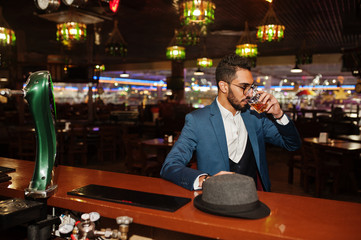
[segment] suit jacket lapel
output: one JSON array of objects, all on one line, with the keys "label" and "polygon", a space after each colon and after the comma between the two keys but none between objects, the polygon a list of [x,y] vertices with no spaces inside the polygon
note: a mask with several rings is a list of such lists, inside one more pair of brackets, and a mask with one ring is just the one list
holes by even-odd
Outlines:
[{"label": "suit jacket lapel", "polygon": [[227,143],[224,126],[220,111],[217,104],[216,100],[213,102],[211,106],[210,113],[210,120],[212,124],[219,146],[222,152],[223,159],[225,163],[225,166],[229,166],[228,150]]}]

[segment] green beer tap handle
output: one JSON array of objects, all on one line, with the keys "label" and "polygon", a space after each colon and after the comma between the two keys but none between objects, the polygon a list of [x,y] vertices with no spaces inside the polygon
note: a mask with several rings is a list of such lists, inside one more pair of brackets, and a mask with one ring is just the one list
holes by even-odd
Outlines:
[{"label": "green beer tap handle", "polygon": [[57,186],[52,182],[54,165],[56,154],[56,133],[55,129],[56,113],[51,75],[48,71],[39,71],[31,74],[28,78],[23,91],[26,99],[29,105],[30,111],[35,123],[36,141],[36,154],[35,165],[33,175],[30,183],[28,189],[25,190],[25,195],[32,198],[45,198],[54,193]]}]

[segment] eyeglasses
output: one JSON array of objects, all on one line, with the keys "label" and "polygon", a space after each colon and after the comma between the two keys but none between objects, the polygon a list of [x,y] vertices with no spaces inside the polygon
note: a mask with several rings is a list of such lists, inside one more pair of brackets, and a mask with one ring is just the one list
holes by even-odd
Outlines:
[{"label": "eyeglasses", "polygon": [[243,90],[243,94],[246,95],[250,92],[251,88],[253,90],[257,88],[257,86],[253,84],[249,84],[245,83],[241,85],[234,84],[230,83],[233,85],[242,89]]}]

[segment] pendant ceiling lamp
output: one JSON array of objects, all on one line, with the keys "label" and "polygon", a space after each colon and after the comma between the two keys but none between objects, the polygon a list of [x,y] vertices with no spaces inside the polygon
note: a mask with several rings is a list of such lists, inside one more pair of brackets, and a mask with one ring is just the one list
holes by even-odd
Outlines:
[{"label": "pendant ceiling lamp", "polygon": [[184,47],[179,44],[177,44],[176,37],[177,31],[175,31],[175,34],[170,43],[168,47],[167,46],[166,55],[167,59],[172,60],[184,60],[186,56],[185,49],[185,47]]},{"label": "pendant ceiling lamp", "polygon": [[299,65],[312,64],[313,59],[313,55],[310,53],[301,53],[297,55],[296,56],[296,63]]},{"label": "pendant ceiling lamp", "polygon": [[61,42],[64,46],[66,46],[70,48],[75,44],[83,42],[86,40],[87,33],[86,24],[82,22],[74,9],[70,9],[66,14],[63,21],[57,24],[57,31],[56,35],[57,37],[57,41]]},{"label": "pendant ceiling lamp", "polygon": [[290,72],[295,73],[301,73],[303,70],[299,68],[297,64],[296,63],[295,67],[290,70]]},{"label": "pendant ceiling lamp", "polygon": [[242,57],[257,57],[258,51],[257,44],[253,43],[251,39],[251,37],[248,26],[248,22],[246,20],[245,25],[245,29],[243,34],[242,34],[240,39],[236,47],[236,54]]},{"label": "pendant ceiling lamp", "polygon": [[294,68],[291,69],[290,72],[295,73],[300,73],[304,71],[300,68],[299,68],[297,63],[296,63]]},{"label": "pendant ceiling lamp", "polygon": [[61,42],[64,45],[69,47],[73,45],[75,43],[83,42],[86,38],[87,33],[86,26],[84,23],[72,21],[71,21],[66,22],[57,24],[57,41]]},{"label": "pendant ceiling lamp", "polygon": [[169,60],[181,60],[185,59],[185,48],[181,46],[178,46],[175,45],[167,47],[167,50],[166,55]]},{"label": "pendant ceiling lamp", "polygon": [[177,44],[185,46],[198,45],[200,42],[201,37],[206,35],[206,27],[192,23],[193,24],[185,25],[179,30],[175,30],[176,40]]},{"label": "pendant ceiling lamp", "polygon": [[129,73],[128,73],[124,70],[120,75],[121,78],[128,78],[130,76]]},{"label": "pendant ceiling lamp", "polygon": [[16,39],[14,31],[12,30],[6,21],[3,17],[2,13],[2,9],[0,5],[0,46],[11,46],[15,45]]},{"label": "pendant ceiling lamp", "polygon": [[204,73],[199,67],[194,73],[194,75],[199,76],[203,76],[204,74]]},{"label": "pendant ceiling lamp", "polygon": [[302,44],[302,45],[299,51],[296,56],[296,63],[297,65],[312,64],[313,58],[312,52],[311,49],[307,48],[306,42],[304,40]]},{"label": "pendant ceiling lamp", "polygon": [[202,67],[205,68],[209,68],[213,66],[213,60],[207,57],[207,53],[206,46],[205,38],[204,37],[203,46],[203,51],[202,56],[201,58],[197,58],[197,64],[198,68]]},{"label": "pendant ceiling lamp", "polygon": [[268,42],[275,41],[279,41],[284,38],[284,34],[285,26],[281,24],[277,17],[273,8],[272,4],[270,4],[270,7],[260,25],[258,26],[257,37],[261,42],[270,41]]},{"label": "pendant ceiling lamp", "polygon": [[200,24],[201,25],[207,25],[214,22],[215,5],[213,1],[214,0],[180,0],[179,6],[180,14],[180,20],[182,25],[188,25],[192,23]]},{"label": "pendant ceiling lamp", "polygon": [[201,57],[203,58],[197,58],[197,66],[205,68],[209,68],[213,66],[213,60],[209,58],[205,57]]},{"label": "pendant ceiling lamp", "polygon": [[114,22],[114,27],[107,42],[105,46],[105,51],[107,55],[114,56],[126,57],[128,49],[127,48],[127,44],[125,41],[118,28],[118,22],[116,19]]}]

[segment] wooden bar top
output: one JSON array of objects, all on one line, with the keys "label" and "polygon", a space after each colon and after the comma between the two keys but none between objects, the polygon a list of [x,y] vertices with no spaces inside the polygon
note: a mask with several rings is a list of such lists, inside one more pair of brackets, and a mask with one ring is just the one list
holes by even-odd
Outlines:
[{"label": "wooden bar top", "polygon": [[[133,217],[135,223],[165,229],[213,238],[226,239],[361,239],[361,204],[299,196],[274,193],[258,192],[259,199],[271,209],[271,215],[265,218],[256,220],[247,220],[239,218],[224,217],[207,214],[195,208],[192,201],[174,212],[169,212],[121,204],[67,195],[68,191],[90,184],[95,184],[153,193],[185,197],[193,199],[200,191],[195,192],[184,189],[174,184],[162,179],[80,168],[59,165],[56,170],[58,189],[56,193],[48,199],[48,205],[83,212],[98,211],[102,217],[114,218],[124,215]],[[0,158],[0,166],[15,168],[16,172],[8,173],[12,178],[11,182],[0,183],[0,195],[10,197],[17,197],[22,198],[32,176],[34,162],[4,158]]]}]

